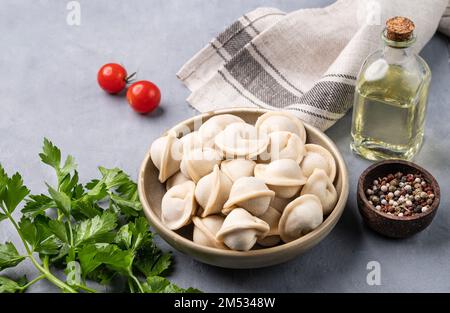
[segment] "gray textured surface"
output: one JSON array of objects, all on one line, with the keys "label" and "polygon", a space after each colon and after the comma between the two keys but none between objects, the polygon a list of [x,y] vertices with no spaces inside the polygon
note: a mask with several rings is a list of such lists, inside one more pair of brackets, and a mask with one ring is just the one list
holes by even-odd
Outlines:
[{"label": "gray textured surface", "polygon": [[[45,190],[43,180],[52,182],[51,170],[39,163],[38,153],[44,136],[51,138],[64,152],[73,154],[78,162],[82,181],[97,176],[96,165],[119,166],[136,177],[140,163],[152,140],[171,125],[196,114],[185,102],[188,92],[177,80],[174,73],[187,60],[217,33],[243,13],[262,5],[277,7],[288,11],[304,7],[321,6],[332,1],[266,0],[227,1],[217,0],[81,1],[82,16],[81,27],[71,27],[66,24],[66,1],[35,1],[3,0],[0,5],[0,161],[9,173],[19,170],[34,194]],[[279,292],[364,291],[380,292],[441,291],[450,291],[449,201],[447,195],[449,182],[450,126],[449,93],[450,70],[447,38],[437,34],[421,53],[433,71],[428,113],[425,146],[415,160],[431,171],[441,184],[443,196],[440,209],[431,227],[415,237],[405,240],[387,240],[371,232],[362,224],[356,208],[355,187],[358,176],[370,163],[351,155],[348,147],[351,116],[347,116],[326,133],[337,143],[348,164],[351,189],[348,205],[342,218],[335,229],[323,242],[308,253],[286,264],[258,270],[225,270],[204,265],[174,251],[177,267],[170,279],[182,286],[193,286],[210,292],[269,291]],[[139,78],[152,80],[160,86],[163,94],[162,109],[150,116],[140,116],[131,111],[123,97],[111,97],[100,91],[96,83],[96,70],[107,61],[123,62],[130,71],[137,69]],[[373,287],[366,284],[366,265],[371,259],[381,263],[382,285]],[[0,224],[0,241],[11,240],[18,243],[16,236],[7,222]],[[34,275],[31,264],[23,263],[20,267],[7,273],[13,276],[23,274]],[[31,291],[56,291],[50,284],[40,282]],[[163,248],[170,249],[165,242],[160,242]]]}]

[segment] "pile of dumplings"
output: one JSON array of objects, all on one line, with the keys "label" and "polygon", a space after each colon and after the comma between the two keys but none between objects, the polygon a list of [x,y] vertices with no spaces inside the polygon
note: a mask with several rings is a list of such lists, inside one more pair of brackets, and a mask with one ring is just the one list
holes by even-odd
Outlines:
[{"label": "pile of dumplings", "polygon": [[161,218],[164,224],[172,230],[177,230],[190,224],[194,223],[192,239],[195,243],[213,248],[246,251],[258,247],[269,247],[295,240],[317,228],[335,207],[338,197],[333,181],[336,175],[336,163],[331,153],[320,145],[306,143],[306,132],[303,124],[296,116],[283,112],[269,112],[259,117],[255,125],[249,124],[239,117],[229,114],[216,115],[207,120],[199,129],[180,138],[172,131],[154,141],[150,151],[152,161],[159,171],[159,181],[166,184],[167,191],[163,197],[161,205]]}]

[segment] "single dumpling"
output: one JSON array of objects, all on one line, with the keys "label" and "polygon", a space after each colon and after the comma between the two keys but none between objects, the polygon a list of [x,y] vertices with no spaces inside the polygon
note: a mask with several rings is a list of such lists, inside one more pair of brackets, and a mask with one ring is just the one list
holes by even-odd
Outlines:
[{"label": "single dumpling", "polygon": [[178,172],[170,177],[166,182],[166,190],[168,190],[174,186],[177,185],[181,184],[187,181],[190,181],[190,179],[184,175],[181,171],[178,171]]},{"label": "single dumpling", "polygon": [[231,159],[222,161],[221,168],[222,172],[226,174],[231,181],[233,182],[242,177],[248,177],[253,176],[254,168],[256,164],[253,160],[238,158],[240,159]]},{"label": "single dumpling", "polygon": [[274,246],[280,242],[280,238],[278,228],[279,221],[282,214],[275,209],[271,207],[269,207],[269,208],[266,212],[266,213],[259,217],[261,219],[267,223],[269,225],[270,229],[266,236],[262,239],[258,239],[257,242],[260,245],[265,247],[269,247]]},{"label": "single dumpling", "polygon": [[212,215],[207,217],[202,218],[195,216],[192,219],[194,224],[193,237],[193,241],[198,244],[205,246],[222,249],[228,249],[223,243],[216,239],[216,234],[220,229],[224,221],[224,217],[217,215]]},{"label": "single dumpling", "polygon": [[330,214],[334,208],[338,199],[337,192],[332,182],[325,171],[322,169],[315,169],[312,174],[308,179],[306,183],[302,188],[301,195],[312,194],[316,196],[320,199],[322,206],[324,215]]},{"label": "single dumpling", "polygon": [[300,165],[302,169],[305,176],[309,177],[313,173],[314,169],[319,168],[324,170],[333,182],[336,175],[336,164],[334,159],[331,153],[326,149],[319,145],[313,144],[305,144],[306,153]]},{"label": "single dumpling", "polygon": [[208,145],[214,144],[214,138],[230,124],[235,123],[245,123],[244,120],[237,116],[230,114],[220,114],[222,115],[217,115],[210,118],[199,127],[198,132],[201,138],[203,144]]},{"label": "single dumpling", "polygon": [[222,212],[223,214],[227,214],[236,207],[244,208],[253,215],[258,216],[263,215],[267,210],[271,201],[275,194],[275,193],[266,186],[263,180],[253,177],[241,177],[233,183],[229,198],[224,205]]},{"label": "single dumpling", "polygon": [[290,132],[282,131],[277,131],[269,134],[269,144],[266,151],[259,155],[259,160],[264,162],[268,161],[272,161],[280,159],[290,159],[294,160],[298,163],[301,162],[306,152],[305,145],[298,135]]},{"label": "single dumpling", "polygon": [[242,158],[253,158],[266,150],[269,142],[269,138],[265,133],[259,134],[254,126],[246,123],[233,123],[229,125],[215,137],[215,143],[217,147],[223,154],[227,158],[241,157]]},{"label": "single dumpling", "polygon": [[177,185],[168,190],[163,197],[161,205],[161,215],[163,223],[171,230],[176,230],[190,223],[192,216],[194,216],[196,211],[197,205],[194,194],[195,188],[195,184],[190,180],[179,185]]},{"label": "single dumpling", "polygon": [[301,139],[302,143],[306,143],[306,131],[303,122],[297,117],[290,113],[279,111],[272,111],[264,114],[258,118],[255,125],[258,131],[268,134],[278,131],[285,131],[293,133],[297,135]]},{"label": "single dumpling", "polygon": [[281,213],[283,212],[288,203],[289,203],[294,200],[295,196],[291,198],[282,198],[275,196],[272,200],[270,204],[270,207],[274,208]]},{"label": "single dumpling", "polygon": [[157,139],[152,143],[150,151],[150,156],[154,164],[159,171],[159,176],[158,178],[160,182],[164,182],[171,176],[177,172],[180,168],[180,163],[182,156],[182,145],[179,139],[173,133],[169,132],[166,136],[161,137]]},{"label": "single dumpling", "polygon": [[224,204],[227,200],[229,196],[232,184],[231,180],[220,170],[218,165],[215,165],[213,172],[203,177],[199,180],[195,189],[195,197],[198,203],[203,209],[200,217],[206,217],[206,216],[220,213],[222,209]]},{"label": "single dumpling", "polygon": [[189,151],[197,149],[209,148],[213,148],[213,143],[209,142],[203,142],[201,137],[198,131],[194,131],[192,132],[187,134],[180,138],[180,140],[183,146],[183,150],[185,154]]},{"label": "single dumpling", "polygon": [[183,156],[180,167],[181,172],[187,177],[191,178],[194,182],[198,182],[203,176],[205,176],[213,171],[215,165],[220,164],[222,158],[219,152],[214,149],[208,148],[204,148],[202,149],[195,149],[183,154]]},{"label": "single dumpling", "polygon": [[253,247],[257,240],[257,239],[264,238],[271,228],[266,222],[252,215],[242,208],[236,208],[227,215],[221,227],[216,236],[216,240],[223,242],[231,249],[241,251],[248,251]]},{"label": "single dumpling", "polygon": [[279,159],[281,160],[276,160],[268,164],[257,164],[254,171],[255,177],[262,179],[269,188],[274,191],[277,197],[286,198],[290,198],[297,194],[302,186],[306,183],[307,178],[304,176],[302,171],[297,162],[291,159]]},{"label": "single dumpling", "polygon": [[282,240],[286,243],[299,238],[317,228],[323,222],[323,214],[321,202],[315,195],[304,195],[297,198],[287,205],[281,216],[278,229]]}]

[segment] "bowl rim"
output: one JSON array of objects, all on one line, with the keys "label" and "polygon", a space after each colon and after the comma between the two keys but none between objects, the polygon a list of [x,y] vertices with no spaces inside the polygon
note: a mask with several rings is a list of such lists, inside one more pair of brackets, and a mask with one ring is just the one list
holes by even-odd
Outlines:
[{"label": "bowl rim", "polygon": [[[374,212],[378,215],[383,218],[390,219],[394,221],[412,221],[420,219],[425,217],[430,214],[434,213],[438,209],[440,202],[440,189],[439,185],[437,181],[432,174],[422,167],[413,162],[399,159],[394,159],[390,160],[385,160],[379,161],[371,165],[365,170],[363,171],[358,180],[357,192],[360,198],[364,205],[364,207],[369,208],[370,211]],[[434,186],[433,191],[435,197],[430,210],[426,212],[422,212],[411,216],[398,216],[393,214],[389,214],[376,210],[375,207],[368,202],[369,201],[365,193],[364,186],[364,182],[369,174],[375,170],[384,166],[393,164],[401,164],[412,168],[421,173],[424,177],[426,179],[430,181],[432,186]]]},{"label": "bowl rim", "polygon": [[[326,218],[321,225],[309,233],[295,240],[272,247],[265,247],[257,250],[241,251],[227,250],[204,246],[196,243],[167,228],[153,210],[146,198],[144,187],[144,175],[148,162],[151,162],[150,153],[150,149],[148,150],[144,159],[141,164],[138,180],[138,191],[140,200],[145,214],[150,223],[163,239],[167,236],[174,240],[177,244],[181,244],[200,253],[211,254],[218,256],[235,257],[241,257],[245,256],[252,257],[258,257],[284,251],[288,249],[294,249],[320,237],[322,233],[331,230],[337,222],[345,209],[349,193],[349,186],[347,166],[339,150],[332,140],[324,133],[315,127],[307,123],[300,119],[304,124],[307,134],[311,132],[323,138],[330,148],[331,152],[336,159],[336,167],[342,169],[342,185],[339,197],[334,209]],[[178,123],[163,133],[163,135],[182,124],[188,124],[198,119],[209,118],[216,115],[223,114],[243,113],[247,112],[252,113],[261,113],[261,115],[272,110],[258,108],[238,107],[239,108],[222,109],[201,113]]]}]

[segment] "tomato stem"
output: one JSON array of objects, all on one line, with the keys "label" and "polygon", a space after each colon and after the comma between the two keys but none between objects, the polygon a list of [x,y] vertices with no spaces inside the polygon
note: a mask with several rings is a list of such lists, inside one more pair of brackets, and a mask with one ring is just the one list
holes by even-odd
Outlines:
[{"label": "tomato stem", "polygon": [[128,84],[132,82],[133,81],[134,81],[133,77],[138,73],[136,72],[135,72],[131,74],[125,78],[125,82]]}]

